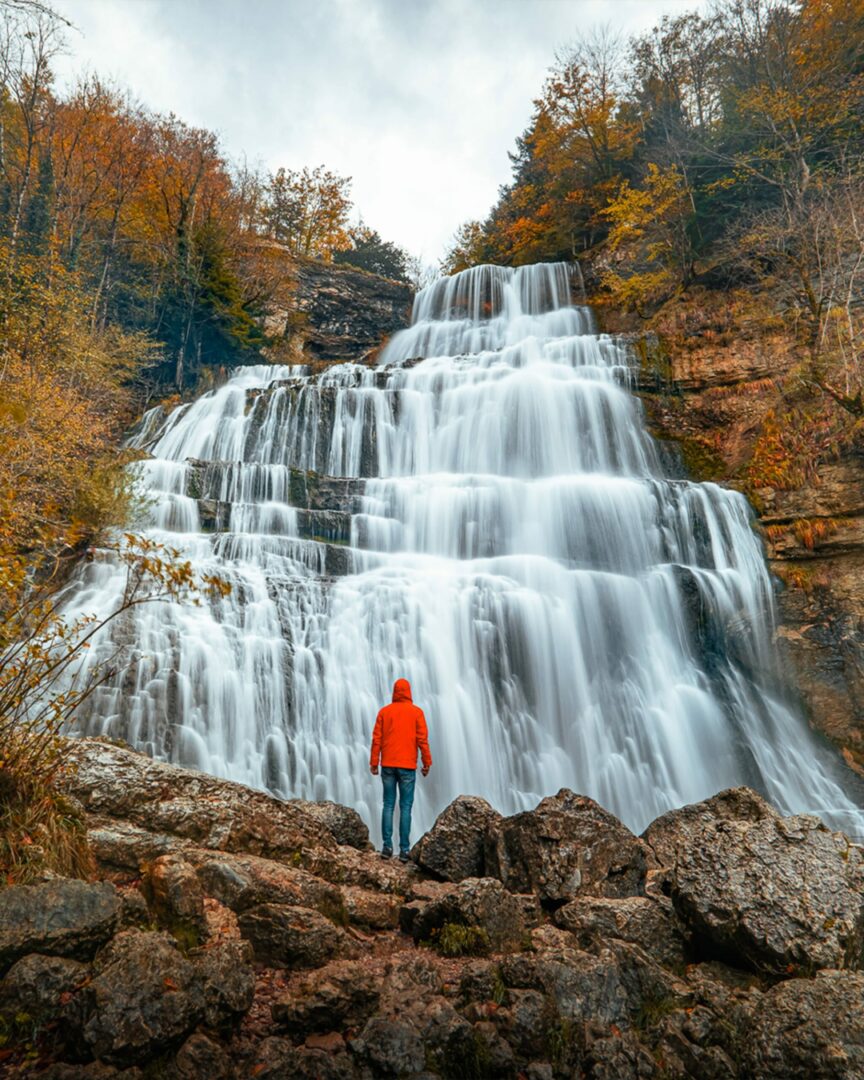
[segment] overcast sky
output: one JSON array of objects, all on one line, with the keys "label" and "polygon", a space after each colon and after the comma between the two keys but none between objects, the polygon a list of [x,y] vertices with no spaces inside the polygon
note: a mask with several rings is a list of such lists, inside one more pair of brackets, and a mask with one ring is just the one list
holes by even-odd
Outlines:
[{"label": "overcast sky", "polygon": [[695,6],[694,0],[56,0],[56,7],[73,22],[67,55],[56,65],[61,81],[86,68],[115,79],[156,110],[173,111],[189,124],[217,130],[229,155],[271,168],[322,164],[353,179],[352,198],[367,224],[429,262],[437,262],[457,226],[466,219],[485,215],[509,174],[508,151],[526,125],[554,53],[590,27],[608,25],[626,32],[649,29],[663,13],[679,13]]}]

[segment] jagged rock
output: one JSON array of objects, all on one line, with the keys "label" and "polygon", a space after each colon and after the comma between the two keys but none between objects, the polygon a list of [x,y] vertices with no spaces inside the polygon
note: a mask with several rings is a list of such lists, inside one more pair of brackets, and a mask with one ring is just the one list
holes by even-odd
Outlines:
[{"label": "jagged rock", "polygon": [[579,897],[555,911],[553,918],[556,925],[572,933],[580,948],[589,949],[613,938],[637,944],[660,963],[669,966],[685,964],[687,958],[688,936],[685,928],[666,899],[664,904],[645,897],[605,898]]},{"label": "jagged rock", "polygon": [[306,908],[283,904],[263,904],[240,913],[239,922],[241,933],[252,945],[257,960],[269,966],[283,966],[295,968],[312,968],[321,967],[346,948],[344,934],[320,913]]},{"label": "jagged rock", "polygon": [[488,943],[493,951],[503,951],[521,948],[526,931],[521,903],[494,878],[469,878],[453,886],[444,895],[430,903],[419,913],[412,929],[413,938],[419,941],[433,938],[447,924],[475,928],[488,934]]},{"label": "jagged rock", "polygon": [[502,818],[484,799],[473,796],[459,796],[437,818],[432,828],[417,842],[410,855],[422,867],[447,880],[458,881],[471,877],[483,877],[485,873],[485,844],[487,831]]},{"label": "jagged rock", "polygon": [[645,837],[663,859],[670,862],[671,897],[679,913],[705,948],[756,969],[785,975],[829,967],[860,967],[864,958],[864,853],[839,833],[831,833],[818,819],[805,815],[783,818],[751,790],[735,789],[681,810],[667,813],[646,830]]},{"label": "jagged rock", "polygon": [[202,1033],[195,1033],[189,1037],[177,1053],[174,1064],[178,1080],[230,1080],[235,1075],[229,1056],[222,1047]]},{"label": "jagged rock", "polygon": [[203,1017],[204,1005],[194,965],[181,954],[170,934],[127,930],[118,934],[97,956],[94,967],[96,974],[87,988],[90,1015],[84,1027],[84,1037],[95,1057],[116,1064],[144,1062],[183,1040]]},{"label": "jagged rock", "polygon": [[89,959],[111,936],[120,923],[122,908],[121,900],[114,886],[108,882],[90,883],[69,879],[56,879],[34,885],[10,886],[0,890],[0,970],[29,953]]},{"label": "jagged rock", "polygon": [[364,928],[382,930],[398,928],[400,919],[401,902],[398,897],[360,888],[356,886],[345,886],[342,890],[342,896],[346,912],[351,923]]},{"label": "jagged rock", "polygon": [[375,1016],[368,1021],[360,1035],[349,1043],[353,1052],[373,1070],[373,1075],[377,1077],[394,1077],[411,1076],[420,1072],[425,1065],[425,1052],[422,1040],[414,1025],[395,1017]]},{"label": "jagged rock", "polygon": [[312,801],[290,800],[288,805],[296,805],[305,813],[310,815],[321,823],[329,832],[337,844],[350,846],[362,850],[367,850],[370,846],[368,828],[358,813],[353,809],[331,801]]},{"label": "jagged rock", "polygon": [[185,857],[195,868],[204,895],[215,899],[235,912],[241,912],[255,906],[268,903],[285,904],[314,908],[328,914],[339,911],[342,906],[342,897],[337,887],[316,877],[304,870],[259,857],[230,854],[197,849],[187,852]]},{"label": "jagged rock", "polygon": [[820,972],[814,979],[793,979],[783,982],[756,998],[749,1023],[741,1033],[740,1046],[743,1063],[742,1075],[758,1080],[837,1080],[864,1076],[864,975],[837,971]]},{"label": "jagged rock", "polygon": [[486,844],[487,873],[499,878],[510,891],[521,893],[535,892],[542,900],[555,904],[582,895],[617,897],[639,895],[643,891],[647,865],[647,847],[616,818],[590,799],[563,788],[556,796],[543,799],[535,809],[503,819],[490,829]]},{"label": "jagged rock", "polygon": [[194,869],[180,854],[159,856],[150,866],[145,881],[145,888],[151,898],[151,904],[158,922],[178,938],[182,945],[191,946],[198,943],[204,929],[203,893]]},{"label": "jagged rock", "polygon": [[660,816],[646,828],[641,837],[650,847],[661,867],[668,868],[675,866],[680,852],[686,854],[686,849],[701,832],[706,814],[710,813],[717,821],[759,822],[767,820],[776,820],[779,816],[776,810],[751,788],[740,787],[726,790],[702,802],[688,805],[668,812]]},{"label": "jagged rock", "polygon": [[351,961],[340,961],[330,964],[307,978],[285,998],[273,1004],[272,1013],[275,1022],[290,1034],[299,1035],[311,1032],[325,1032],[362,1025],[374,1012],[380,997],[378,981],[365,964]]},{"label": "jagged rock", "polygon": [[252,1006],[255,988],[255,974],[253,966],[253,949],[247,941],[221,940],[206,948],[196,960],[195,964],[202,991],[205,1022],[214,1028],[242,1017]]},{"label": "jagged rock", "polygon": [[153,760],[140,753],[112,744],[104,739],[68,739],[66,754],[70,766],[64,780],[70,792],[80,799],[90,814],[120,819],[154,832],[172,834],[212,849],[289,858],[308,847],[335,848],[335,842],[327,827],[297,804],[291,804],[233,782]]},{"label": "jagged rock", "polygon": [[592,1080],[647,1080],[660,1075],[657,1064],[649,1051],[632,1032],[620,1032],[590,1042],[587,1049],[585,1065]]}]

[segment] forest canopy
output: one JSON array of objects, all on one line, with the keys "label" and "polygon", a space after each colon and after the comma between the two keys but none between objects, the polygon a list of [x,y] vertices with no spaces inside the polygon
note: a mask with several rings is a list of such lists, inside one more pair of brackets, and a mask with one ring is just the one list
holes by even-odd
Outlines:
[{"label": "forest canopy", "polygon": [[582,40],[559,55],[534,105],[532,118],[511,155],[513,175],[486,219],[462,225],[444,263],[449,272],[485,261],[519,264],[558,259],[582,261],[598,302],[649,316],[659,305],[696,282],[721,289],[747,282],[770,286],[810,357],[810,377],[848,410],[861,414],[864,286],[864,0],[718,0],[709,7],[665,18],[650,32],[630,39],[607,32]]}]

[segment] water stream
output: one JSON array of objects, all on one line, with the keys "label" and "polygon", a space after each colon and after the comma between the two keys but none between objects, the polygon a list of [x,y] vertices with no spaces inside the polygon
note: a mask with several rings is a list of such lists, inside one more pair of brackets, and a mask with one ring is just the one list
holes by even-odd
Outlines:
[{"label": "water stream", "polygon": [[[783,811],[810,810],[849,832],[864,833],[864,816],[845,789],[844,768],[786,700],[772,644],[773,588],[745,498],[718,486],[668,479],[631,387],[631,363],[624,345],[595,332],[590,310],[572,303],[569,268],[558,264],[508,269],[483,266],[435,283],[416,296],[411,327],[393,337],[375,369],[344,363],[315,376],[298,367],[255,366],[239,369],[227,384],[168,414],[148,412],[132,441],[153,455],[135,467],[152,504],[147,532],[233,584],[231,595],[212,604],[148,604],[96,644],[93,664],[121,639],[130,646],[128,666],[94,695],[76,730],[118,736],[153,755],[292,797],[336,800],[358,808],[376,834],[380,783],[368,774],[371,726],[396,677],[408,677],[429,722],[434,767],[416,791],[415,836],[460,792],[483,795],[502,812],[516,812],[565,785],[593,797],[637,830],[665,810],[744,782],[759,788]],[[69,610],[107,612],[122,590],[123,570],[107,556],[84,570]]]}]

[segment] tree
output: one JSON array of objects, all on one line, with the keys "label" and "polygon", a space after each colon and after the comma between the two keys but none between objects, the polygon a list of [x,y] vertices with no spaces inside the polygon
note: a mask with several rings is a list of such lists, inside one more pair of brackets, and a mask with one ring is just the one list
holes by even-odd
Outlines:
[{"label": "tree", "polygon": [[408,282],[408,257],[405,251],[392,242],[383,240],[377,232],[361,224],[348,230],[351,246],[333,253],[333,262],[354,266],[375,274],[398,281]]},{"label": "tree", "polygon": [[351,239],[348,230],[348,217],[352,206],[349,194],[351,180],[331,172],[322,165],[314,169],[288,170],[281,168],[269,179],[264,216],[266,233],[272,239],[286,246],[294,255],[330,260],[335,251],[350,247]]}]

